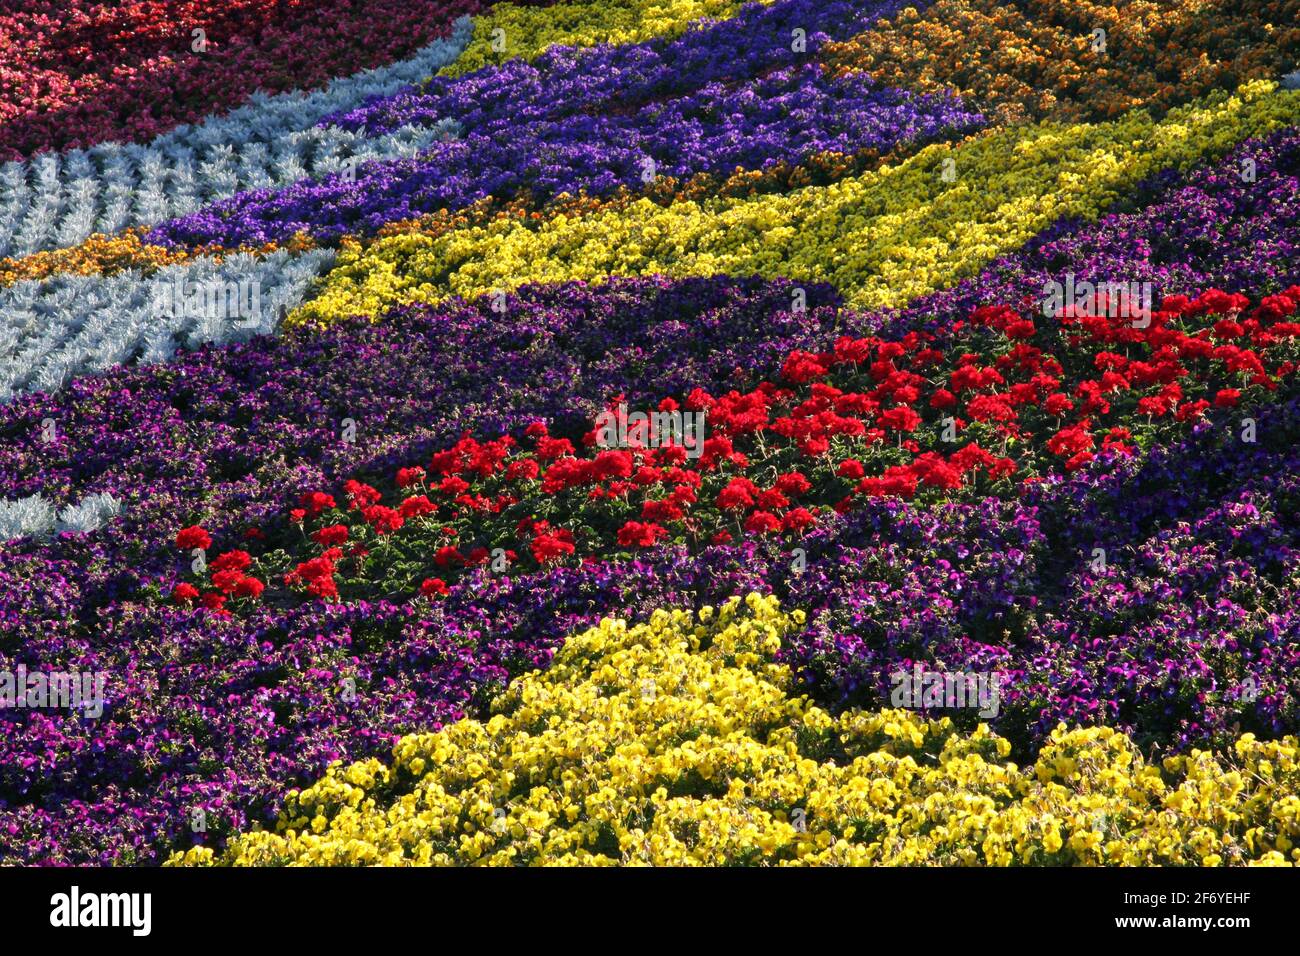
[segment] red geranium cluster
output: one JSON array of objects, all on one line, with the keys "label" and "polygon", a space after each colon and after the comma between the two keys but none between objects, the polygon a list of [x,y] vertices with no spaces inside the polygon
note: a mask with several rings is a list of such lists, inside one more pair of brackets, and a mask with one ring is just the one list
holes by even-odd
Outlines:
[{"label": "red geranium cluster", "polygon": [[[1248,397],[1261,398],[1296,368],[1300,287],[1266,298],[1252,311],[1246,298],[1212,290],[1194,299],[1169,297],[1146,320],[1073,312],[1037,321],[1005,305],[982,307],[943,334],[912,332],[897,340],[842,337],[826,352],[795,351],[784,361],[781,379],[715,396],[697,387],[679,403],[666,399],[658,409],[703,414],[706,437],[698,449],[672,443],[606,448],[598,427],[572,440],[551,435],[544,422],[530,425],[518,444],[508,435],[484,442],[467,435],[426,463],[397,470],[389,505],[375,486],[352,480],[341,487],[346,513],[339,518],[333,494],[317,490],[302,496],[293,520],[322,522],[309,536],[324,550],[288,571],[286,582],[319,597],[336,597],[338,562],[373,553],[357,547],[345,556],[343,545],[373,535],[395,563],[422,565],[435,575],[406,585],[430,598],[443,594],[453,576],[499,557],[511,568],[522,551],[539,566],[675,541],[697,546],[751,536],[799,536],[834,511],[845,512],[867,497],[943,496],[964,491],[1014,493],[1013,478],[1028,482],[1138,451],[1134,431],[1185,426],[1215,409],[1235,408]],[[198,528],[180,534],[199,543]]]},{"label": "red geranium cluster", "polygon": [[[206,564],[212,590],[202,592],[192,584],[182,582],[173,589],[171,596],[174,603],[185,605],[199,604],[211,610],[223,612],[228,598],[258,599],[265,589],[264,581],[245,573],[252,566],[253,558],[248,552],[236,549],[225,552]],[[184,551],[205,550],[211,546],[213,538],[205,529],[197,525],[182,529],[176,536],[175,545]]]}]

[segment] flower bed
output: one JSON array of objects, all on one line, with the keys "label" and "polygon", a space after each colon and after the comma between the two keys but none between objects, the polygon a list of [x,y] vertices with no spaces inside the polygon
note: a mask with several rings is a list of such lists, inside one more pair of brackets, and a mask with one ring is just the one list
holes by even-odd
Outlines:
[{"label": "flower bed", "polygon": [[[716,395],[701,386],[648,403],[633,422],[625,396],[614,396],[592,426],[555,435],[539,420],[517,434],[465,436],[426,459],[408,461],[384,478],[381,489],[356,479],[305,492],[290,518],[311,533],[287,563],[278,554],[258,567],[263,578],[279,577],[317,597],[338,597],[334,571],[346,561],[362,584],[355,596],[429,593],[498,551],[504,564],[529,570],[563,559],[601,558],[670,541],[697,547],[757,534],[797,538],[833,513],[851,510],[867,497],[1014,496],[1016,484],[1038,482],[1167,443],[1194,424],[1210,420],[1230,430],[1280,389],[1290,389],[1300,355],[1300,285],[1251,305],[1246,298],[1212,290],[1194,298],[1171,296],[1140,317],[1135,302],[1097,301],[1050,316],[1002,305],[983,306],[942,333],[909,333],[900,339],[839,337],[826,351],[795,350],[783,358],[780,376]],[[203,597],[218,608],[238,587],[233,577]]]},{"label": "flower bed", "polygon": [[[1295,769],[1300,716],[1300,94],[1276,86],[1295,45],[1294,0],[1182,4],[866,0],[610,0],[487,7],[379,0],[91,5],[22,0],[0,25],[0,128],[13,161],[0,168],[0,563],[0,860],[22,863],[1140,864],[1298,864]],[[99,682],[90,706],[63,706],[52,676],[74,672]],[[17,673],[52,675],[19,703],[4,695]],[[965,700],[932,695],[935,675],[961,681]],[[210,48],[185,52],[197,24]]]},{"label": "flower bed", "polygon": [[[292,795],[274,830],[242,834],[218,861],[238,865],[532,865],[948,864],[953,865],[1218,865],[1226,861],[1286,865],[1300,829],[1293,810],[1300,774],[1295,737],[1268,744],[1244,735],[1226,759],[1200,752],[1150,763],[1132,742],[1109,728],[1056,731],[1032,767],[1006,763],[1008,743],[984,730],[958,735],[947,718],[926,720],[906,711],[847,712],[836,718],[792,692],[790,674],[771,659],[788,633],[803,623],[802,611],[783,614],[774,600],[752,595],[698,613],[660,612],[638,627],[611,620],[566,641],[550,671],[516,681],[485,722],[470,720],[398,742],[389,767],[377,760],[333,767],[322,781]],[[212,853],[200,848],[172,862],[212,863]]]},{"label": "flower bed", "polygon": [[[1257,84],[1232,97],[1217,96],[1201,106],[1178,108],[1158,123],[1142,112],[1112,123],[1063,127],[1050,124],[990,131],[955,147],[934,143],[900,164],[822,187],[807,187],[782,196],[679,202],[663,207],[647,199],[588,217],[496,222],[431,237],[415,233],[384,239],[365,248],[346,242],[319,296],[289,317],[289,323],[322,324],[353,314],[377,315],[394,304],[487,293],[528,283],[660,271],[676,276],[745,273],[832,282],[856,307],[895,307],[969,275],[1000,254],[1009,253],[1064,216],[1092,220],[1146,176],[1216,158],[1241,141],[1292,124],[1300,113],[1300,95],[1273,92],[1271,84]],[[954,170],[952,182],[945,181],[944,169]]]},{"label": "flower bed", "polygon": [[401,0],[300,0],[291,3],[251,0],[214,4],[198,0],[174,0],[116,8],[82,0],[18,0],[0,22],[9,41],[0,64],[0,129],[5,144],[0,160],[17,160],[45,150],[92,146],[103,141],[143,141],[216,111],[238,106],[256,91],[279,92],[319,87],[332,77],[401,60],[448,31],[453,20],[482,8],[473,0],[418,5]]},{"label": "flower bed", "polygon": [[630,115],[594,116],[581,112],[560,119],[513,123],[503,129],[469,127],[454,141],[429,146],[417,159],[366,163],[348,180],[340,176],[244,193],[153,229],[145,239],[155,244],[246,246],[286,240],[299,232],[328,243],[345,236],[367,236],[389,223],[444,209],[459,210],[488,197],[510,199],[526,191],[539,205],[565,194],[607,195],[620,188],[638,189],[662,175],[678,179],[761,168],[776,164],[797,165],[820,153],[884,155],[900,147],[948,139],[979,128],[981,118],[950,97],[902,94],[856,77],[843,82],[827,80],[814,64],[729,87],[711,83],[689,95],[653,101]]},{"label": "flower bed", "polygon": [[734,17],[745,4],[729,0],[573,0],[539,7],[523,3],[496,4],[488,14],[477,22],[473,40],[463,56],[440,72],[453,76],[474,72],[487,66],[517,59],[528,60],[542,54],[552,46],[574,46],[581,47],[634,44],[657,36],[677,36],[698,23]]},{"label": "flower bed", "polygon": [[1139,106],[1160,113],[1216,89],[1232,89],[1255,79],[1279,79],[1294,63],[1294,51],[1300,42],[1300,5],[1293,0],[1247,0],[1233,3],[1121,2],[1107,6],[1073,0],[1037,0],[1008,4],[988,0],[940,0],[922,10],[906,9],[886,25],[825,49],[825,60],[832,69],[868,71],[882,82],[922,90],[952,88],[1008,122],[1049,118],[1074,121],[1113,118]]}]

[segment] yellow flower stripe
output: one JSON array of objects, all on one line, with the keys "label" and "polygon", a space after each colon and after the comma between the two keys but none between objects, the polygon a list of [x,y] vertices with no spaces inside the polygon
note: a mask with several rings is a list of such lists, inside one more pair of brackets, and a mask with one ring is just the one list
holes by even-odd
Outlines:
[{"label": "yellow flower stripe", "polygon": [[414,233],[388,238],[367,247],[345,242],[335,269],[327,277],[319,297],[289,316],[290,324],[328,324],[333,318],[354,314],[376,316],[392,305],[515,288],[521,284],[661,272],[677,277],[729,273],[832,282],[854,307],[894,307],[974,273],[997,255],[1014,250],[1063,215],[1094,219],[1129,186],[1155,171],[1218,156],[1243,139],[1300,122],[1300,94],[1278,91],[1272,81],[1256,81],[1231,94],[1222,92],[1171,112],[1159,123],[1140,110],[1112,122],[1070,125],[1050,122],[988,131],[958,144],[932,144],[906,160],[825,186],[806,187],[783,195],[680,201],[664,207],[647,199],[591,216],[553,216],[535,222],[504,220],[433,236]]},{"label": "yellow flower stripe", "polygon": [[[606,197],[561,195],[538,207],[527,195],[504,200],[486,199],[456,211],[444,208],[417,218],[390,222],[380,227],[374,235],[355,236],[362,248],[386,237],[418,231],[432,237],[463,227],[509,218],[532,222],[561,214],[572,216],[626,208],[632,201],[645,196],[664,206],[680,198],[705,198],[713,195],[746,196],[785,191],[814,182],[831,182],[869,166],[883,164],[888,159],[864,153],[852,157],[830,151],[812,155],[800,165],[779,164],[760,170],[740,170],[725,177],[701,173],[685,181],[669,176],[658,176],[648,188],[635,192],[623,186]],[[219,261],[226,256],[241,253],[264,256],[284,247],[296,253],[317,247],[314,238],[303,232],[282,243],[269,242],[261,246],[225,247],[215,244],[192,249],[164,247],[140,242],[144,229],[130,229],[113,237],[95,234],[77,246],[0,260],[0,287],[28,279],[42,279],[64,272],[85,275],[111,275],[134,267],[147,276],[161,267],[204,257]]]},{"label": "yellow flower stripe", "polygon": [[553,45],[592,46],[601,43],[619,44],[639,42],[656,37],[671,37],[684,33],[690,23],[703,18],[724,19],[731,18],[743,3],[726,0],[590,0],[586,2],[564,2],[544,7],[529,7],[508,3],[498,4],[489,11],[474,18],[474,33],[469,45],[458,59],[441,70],[440,75],[457,76],[494,64],[517,58],[532,59]]},{"label": "yellow flower stripe", "polygon": [[775,598],[753,595],[699,613],[658,611],[641,626],[609,620],[566,641],[550,670],[520,678],[496,701],[489,721],[463,720],[438,732],[407,737],[397,743],[391,768],[376,759],[331,767],[322,781],[289,796],[276,832],[254,831],[238,836],[219,858],[203,847],[172,856],[169,864],[711,864],[1287,864],[1300,858],[1300,746],[1294,738],[1265,743],[1243,735],[1231,760],[1199,752],[1149,765],[1131,740],[1110,728],[1056,730],[1029,769],[1005,761],[1010,745],[981,725],[969,734],[958,733],[949,719],[927,720],[907,711],[847,712],[837,719],[791,691],[792,674],[773,660],[784,636],[804,623],[802,611],[782,612]]}]

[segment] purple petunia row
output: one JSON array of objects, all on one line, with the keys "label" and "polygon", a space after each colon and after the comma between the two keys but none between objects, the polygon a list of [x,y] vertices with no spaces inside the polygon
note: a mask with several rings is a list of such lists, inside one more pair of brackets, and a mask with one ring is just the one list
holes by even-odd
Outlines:
[{"label": "purple petunia row", "polygon": [[701,21],[679,37],[650,39],[640,43],[585,47],[553,46],[533,61],[512,60],[459,77],[435,76],[423,85],[371,100],[358,108],[324,117],[319,125],[333,125],[375,136],[409,124],[426,125],[448,118],[484,135],[514,131],[519,124],[585,113],[634,112],[650,102],[684,96],[712,84],[734,85],[767,73],[810,63],[828,40],[846,40],[909,6],[922,10],[930,4],[885,0],[858,3],[851,0],[778,0],[769,4],[747,3],[734,17],[719,21]]},{"label": "purple petunia row", "polygon": [[[462,128],[464,141],[438,145],[416,160],[363,165],[354,179],[305,180],[290,188],[253,190],[156,227],[149,239],[160,244],[262,243],[304,231],[324,240],[442,208],[460,208],[486,196],[512,197],[527,188],[540,200],[564,191],[606,194],[621,185],[641,188],[649,171],[676,176],[799,160],[818,150],[877,149],[978,125],[979,119],[948,98],[919,97],[873,86],[867,78],[829,84],[812,62],[816,52],[827,39],[845,39],[898,11],[901,2],[816,4],[810,0],[781,0],[768,6],[751,3],[727,21],[704,21],[677,38],[588,48],[552,47],[534,61],[513,60],[460,77],[434,77],[420,89],[410,88],[319,122],[376,137],[401,128],[452,120]],[[779,79],[758,79],[782,70]]]},{"label": "purple petunia row", "polygon": [[240,246],[285,241],[300,231],[327,243],[347,234],[371,235],[385,224],[444,209],[459,210],[487,197],[509,199],[526,193],[540,203],[565,193],[607,196],[621,187],[640,189],[659,175],[683,179],[702,173],[730,174],[738,169],[759,170],[779,163],[798,164],[818,153],[886,153],[898,147],[954,137],[982,127],[983,117],[966,109],[958,98],[944,94],[919,94],[878,86],[864,73],[833,80],[815,63],[780,71],[732,89],[715,81],[687,95],[646,104],[633,113],[594,115],[580,111],[563,117],[517,121],[505,129],[469,130],[459,139],[433,145],[418,158],[365,163],[351,180],[338,174],[319,182],[306,179],[287,187],[243,193],[153,229],[149,241],[167,244]]}]

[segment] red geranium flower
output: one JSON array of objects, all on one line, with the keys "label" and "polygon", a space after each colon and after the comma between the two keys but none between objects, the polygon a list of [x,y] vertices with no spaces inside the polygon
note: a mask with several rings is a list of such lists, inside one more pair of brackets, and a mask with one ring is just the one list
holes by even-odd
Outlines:
[{"label": "red geranium flower", "polygon": [[574,453],[574,447],[568,439],[544,437],[538,441],[536,455],[541,461],[548,461]]},{"label": "red geranium flower", "polygon": [[208,532],[200,526],[195,525],[182,529],[176,536],[175,543],[178,548],[185,550],[191,550],[197,548],[206,550],[212,544],[212,539]]},{"label": "red geranium flower", "polygon": [[259,580],[255,578],[245,576],[236,585],[234,589],[235,596],[256,599],[260,597],[264,590],[265,585]]},{"label": "red geranium flower", "polygon": [[446,582],[440,578],[427,578],[420,584],[420,594],[426,597],[443,596],[449,594],[449,588]]},{"label": "red geranium flower", "polygon": [[216,572],[212,576],[212,583],[215,588],[224,594],[229,594],[233,592],[236,586],[244,576],[241,571],[228,569]]},{"label": "red geranium flower", "polygon": [[1047,441],[1047,447],[1052,453],[1064,457],[1069,457],[1093,447],[1094,441],[1093,437],[1085,428],[1078,426],[1072,426],[1061,430]]},{"label": "red geranium flower", "polygon": [[937,409],[948,408],[954,406],[957,402],[956,396],[948,389],[940,388],[935,391],[930,401],[930,407]]},{"label": "red geranium flower", "polygon": [[737,510],[751,508],[755,503],[758,490],[752,481],[746,478],[737,477],[730,480],[719,493],[717,503],[720,508],[728,510]]},{"label": "red geranium flower", "polygon": [[349,530],[347,526],[340,524],[336,524],[319,529],[310,536],[324,547],[332,547],[345,543],[349,537]]},{"label": "red geranium flower", "polygon": [[398,487],[406,487],[422,482],[426,473],[424,469],[418,466],[413,467],[403,468],[398,470],[396,480]]},{"label": "red geranium flower", "polygon": [[801,384],[826,375],[828,370],[828,361],[825,357],[812,353],[795,350],[786,359],[782,369],[782,376],[794,383]]},{"label": "red geranium flower", "polygon": [[463,564],[465,560],[456,547],[449,545],[444,545],[438,549],[434,556],[434,561],[437,566],[441,568],[445,568],[457,564]]},{"label": "red geranium flower", "polygon": [[362,509],[362,514],[364,518],[375,530],[379,534],[388,534],[401,528],[404,523],[404,519],[400,513],[394,509],[378,505],[370,505]]},{"label": "red geranium flower", "polygon": [[332,576],[335,570],[334,563],[329,559],[322,556],[298,564],[292,574],[307,580],[315,580],[319,578]]},{"label": "red geranium flower", "polygon": [[644,523],[636,521],[628,521],[618,531],[617,539],[620,546],[627,547],[635,546],[640,547],[651,547],[661,538],[666,537],[668,533],[666,529],[656,523]]},{"label": "red geranium flower", "polygon": [[466,493],[470,487],[469,483],[458,477],[454,476],[448,476],[441,481],[438,487],[439,492],[452,496],[458,496]]},{"label": "red geranium flower", "polygon": [[325,510],[335,508],[336,504],[335,499],[330,495],[317,491],[304,493],[300,499],[300,504],[309,517],[314,517]]},{"label": "red geranium flower", "polygon": [[773,514],[763,511],[754,511],[746,521],[744,527],[749,534],[764,534],[781,530],[781,521]]},{"label": "red geranium flower", "polygon": [[775,487],[784,494],[791,497],[795,497],[804,494],[811,489],[811,484],[805,476],[798,472],[789,472],[779,476],[775,483]]},{"label": "red geranium flower", "polygon": [[191,584],[182,582],[176,585],[171,594],[172,601],[177,604],[191,604],[199,598],[199,591]]},{"label": "red geranium flower", "polygon": [[247,552],[240,550],[231,550],[220,555],[209,564],[210,569],[215,572],[229,570],[242,571],[248,568],[252,562],[251,556]]},{"label": "red geranium flower", "polygon": [[344,486],[344,491],[350,506],[356,508],[362,507],[378,502],[381,496],[379,491],[372,486],[355,480],[349,479]]},{"label": "red geranium flower", "polygon": [[398,508],[401,518],[411,518],[435,512],[437,508],[424,494],[405,499]]},{"label": "red geranium flower", "polygon": [[533,538],[530,548],[535,559],[539,564],[546,564],[574,553],[575,549],[572,533],[562,528],[554,531],[540,534]]},{"label": "red geranium flower", "polygon": [[786,531],[800,531],[805,528],[816,523],[816,516],[806,508],[798,507],[787,512],[782,519],[782,528]]},{"label": "red geranium flower", "polygon": [[880,424],[895,431],[904,432],[911,432],[921,423],[921,416],[913,410],[905,406],[900,406],[889,410],[880,415],[878,420]]},{"label": "red geranium flower", "polygon": [[1045,408],[1049,414],[1060,416],[1072,410],[1074,406],[1073,402],[1064,394],[1059,392],[1048,396],[1044,404]]},{"label": "red geranium flower", "polygon": [[327,577],[318,577],[313,579],[308,583],[307,588],[308,592],[315,597],[324,598],[330,598],[337,597],[339,592],[335,581],[332,576]]},{"label": "red geranium flower", "polygon": [[225,595],[215,591],[202,593],[201,603],[204,608],[214,611],[222,611],[227,599]]},{"label": "red geranium flower", "polygon": [[531,458],[523,458],[513,462],[507,467],[506,474],[507,479],[512,480],[522,479],[527,480],[535,480],[540,472],[540,467],[537,461]]}]

